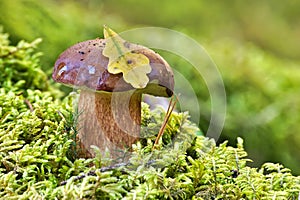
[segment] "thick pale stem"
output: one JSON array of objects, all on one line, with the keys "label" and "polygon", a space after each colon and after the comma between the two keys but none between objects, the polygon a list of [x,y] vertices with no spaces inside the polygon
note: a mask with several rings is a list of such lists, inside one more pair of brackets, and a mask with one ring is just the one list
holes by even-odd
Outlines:
[{"label": "thick pale stem", "polygon": [[98,146],[104,156],[106,151],[108,150],[112,158],[121,157],[125,149],[130,149],[132,144],[137,141],[140,135],[141,113],[141,93],[131,91],[123,92],[108,93],[106,92],[98,93],[87,91],[82,91],[79,98],[78,109],[80,113],[79,118],[79,139],[81,144],[81,148],[84,148],[84,157],[94,156],[94,154],[90,147],[92,145]]}]

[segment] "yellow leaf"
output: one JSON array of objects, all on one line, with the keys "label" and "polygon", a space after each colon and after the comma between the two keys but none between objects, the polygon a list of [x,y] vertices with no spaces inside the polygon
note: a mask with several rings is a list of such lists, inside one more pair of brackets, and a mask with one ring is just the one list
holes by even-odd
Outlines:
[{"label": "yellow leaf", "polygon": [[103,51],[103,55],[109,58],[108,68],[108,72],[114,74],[123,73],[123,77],[126,82],[130,84],[135,88],[142,88],[146,87],[146,86],[149,81],[147,74],[151,72],[152,68],[151,68],[149,59],[144,55],[140,53],[133,53],[128,42],[123,39],[116,33],[106,26],[104,26],[104,37],[106,40],[106,45]]}]

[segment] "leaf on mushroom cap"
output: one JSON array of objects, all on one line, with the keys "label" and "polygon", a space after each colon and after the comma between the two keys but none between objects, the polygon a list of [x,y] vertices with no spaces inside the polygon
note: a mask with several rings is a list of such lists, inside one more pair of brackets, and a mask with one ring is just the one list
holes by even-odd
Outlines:
[{"label": "leaf on mushroom cap", "polygon": [[104,37],[106,40],[106,44],[102,54],[110,59],[109,61],[107,69],[109,73],[116,74],[121,73],[123,74],[123,78],[126,82],[130,84],[135,88],[145,88],[149,80],[147,74],[151,72],[152,68],[151,68],[149,59],[144,55],[140,53],[134,53],[132,48],[130,48],[130,44],[119,36],[119,35],[106,26],[104,26]]},{"label": "leaf on mushroom cap", "polygon": [[[90,40],[77,43],[70,47],[60,54],[54,65],[52,76],[53,80],[73,88],[78,88],[84,90],[86,89],[98,92],[121,92],[135,89],[130,83],[126,82],[122,73],[114,74],[108,72],[108,68],[109,58],[103,55],[103,51],[106,46],[106,39],[101,39],[98,38]],[[151,72],[146,75],[149,80],[146,87],[139,89],[142,93],[151,94],[149,95],[169,97],[172,96],[174,88],[174,75],[172,70],[168,63],[158,54],[151,50],[143,46],[126,42],[126,46],[137,55],[145,55],[149,60],[149,64],[151,67]],[[144,70],[144,67],[137,67],[132,70],[133,72],[141,74],[140,70]],[[129,76],[133,74],[135,73],[128,73]],[[131,79],[135,79],[134,75]],[[139,62],[143,62],[140,59]]]}]

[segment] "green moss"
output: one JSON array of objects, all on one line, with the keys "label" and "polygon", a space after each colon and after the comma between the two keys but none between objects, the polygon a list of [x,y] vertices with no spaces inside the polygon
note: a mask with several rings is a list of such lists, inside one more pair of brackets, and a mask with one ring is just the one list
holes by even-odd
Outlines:
[{"label": "green moss", "polygon": [[[14,45],[20,40],[25,39],[31,41],[38,37],[43,37],[43,41],[38,48],[46,55],[41,57],[42,69],[50,75],[55,60],[61,51],[76,43],[91,38],[102,37],[102,24],[109,24],[119,32],[142,27],[153,26],[164,27],[184,33],[194,39],[205,48],[220,70],[226,88],[227,108],[226,122],[219,141],[228,140],[230,145],[234,145],[236,137],[240,136],[246,140],[245,147],[249,155],[255,161],[250,165],[258,167],[265,161],[281,162],[293,170],[294,174],[300,175],[300,156],[294,156],[299,152],[300,140],[299,128],[300,114],[300,95],[299,91],[300,67],[299,34],[300,14],[299,10],[300,1],[290,0],[283,2],[279,0],[267,1],[255,0],[250,3],[236,0],[229,4],[224,1],[179,1],[175,3],[171,0],[161,1],[158,6],[153,1],[113,0],[66,0],[62,1],[48,0],[41,1],[33,0],[0,0],[0,22],[11,35],[11,40]],[[210,125],[211,114],[211,103],[210,95],[202,76],[192,65],[181,57],[170,52],[164,52],[163,57],[191,84],[197,97],[201,109],[199,126],[206,132]],[[188,110],[196,122],[199,114],[194,107],[193,98],[184,95],[184,110]],[[156,9],[143,9],[151,7]],[[66,87],[61,87],[67,92]],[[155,48],[159,53],[163,52]]]},{"label": "green moss", "polygon": [[[297,199],[300,191],[300,177],[293,176],[288,169],[279,164],[267,163],[258,169],[247,166],[248,158],[243,146],[243,139],[237,138],[237,147],[227,146],[226,142],[217,146],[215,141],[198,135],[199,129],[188,118],[188,114],[173,112],[158,147],[153,148],[153,144],[165,114],[165,110],[157,109],[151,112],[147,105],[143,103],[142,114],[142,134],[145,138],[133,145],[133,151],[128,163],[123,163],[113,166],[107,166],[107,162],[98,156],[91,159],[83,159],[76,156],[74,136],[76,136],[76,125],[78,113],[73,108],[72,103],[77,94],[73,93],[61,100],[57,96],[54,89],[48,84],[46,76],[40,69],[38,57],[34,50],[36,43],[20,42],[17,47],[9,46],[6,34],[0,34],[1,41],[0,52],[1,73],[0,78],[1,87],[0,94],[0,199],[7,199]],[[44,80],[43,85],[37,84]]]}]

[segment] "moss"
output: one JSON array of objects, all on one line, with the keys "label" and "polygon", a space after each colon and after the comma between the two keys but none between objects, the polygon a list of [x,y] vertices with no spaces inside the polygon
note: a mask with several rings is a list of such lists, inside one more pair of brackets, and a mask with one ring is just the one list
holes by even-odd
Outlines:
[{"label": "moss", "polygon": [[46,77],[39,65],[38,54],[33,52],[37,42],[30,43],[22,42],[15,47],[9,45],[6,34],[0,34],[0,63],[1,70],[0,81],[1,85],[0,96],[0,198],[15,199],[297,199],[300,191],[300,177],[293,176],[290,170],[279,164],[267,163],[258,169],[247,166],[248,158],[241,138],[237,138],[237,147],[227,146],[226,142],[217,146],[214,140],[199,135],[199,129],[188,118],[188,113],[179,113],[173,112],[167,125],[163,136],[157,148],[153,148],[153,144],[165,114],[164,110],[158,109],[151,111],[147,105],[143,103],[142,134],[145,138],[133,145],[133,150],[129,162],[110,166],[110,161],[104,160],[98,156],[91,159],[83,159],[76,156],[74,136],[76,136],[76,120],[78,115],[72,105],[76,94],[72,93],[61,101],[56,93],[54,87],[49,85]]}]

